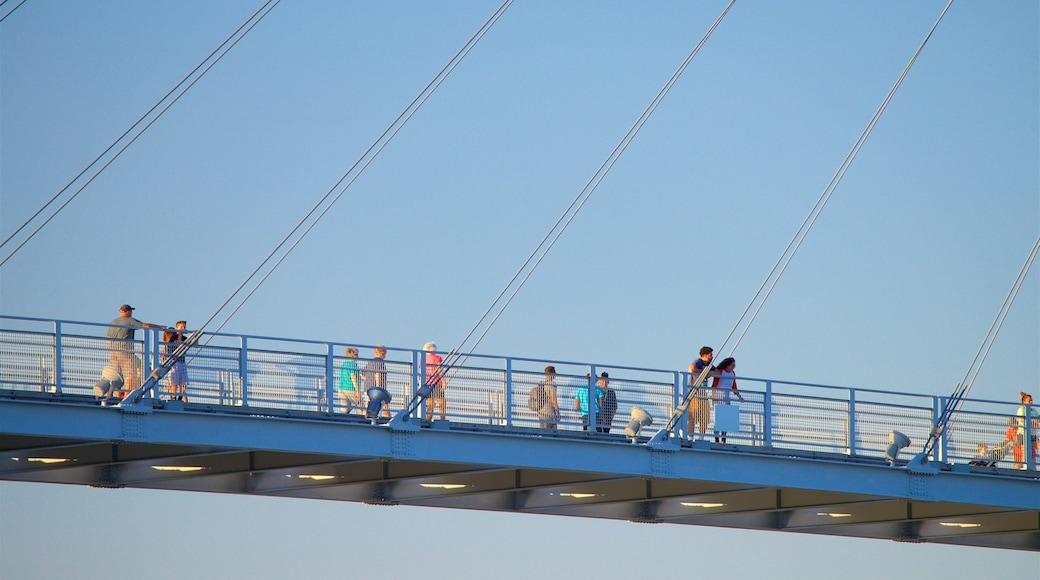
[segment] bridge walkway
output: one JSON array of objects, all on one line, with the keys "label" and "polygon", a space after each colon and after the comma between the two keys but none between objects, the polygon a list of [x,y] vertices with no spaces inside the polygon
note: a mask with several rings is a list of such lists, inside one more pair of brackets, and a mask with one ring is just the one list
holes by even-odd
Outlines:
[{"label": "bridge walkway", "polygon": [[[171,401],[163,388],[138,407],[101,406],[92,389],[110,359],[109,325],[0,316],[0,479],[115,487],[138,487],[333,499],[385,505],[414,505],[703,525],[1040,550],[1040,479],[1033,456],[1017,456],[1005,442],[1010,430],[1035,428],[1017,421],[1018,405],[969,399],[936,447],[935,473],[912,473],[884,459],[892,429],[922,443],[945,400],[942,396],[740,377],[739,424],[727,433],[726,444],[684,433],[682,420],[672,447],[647,446],[653,424],[632,438],[626,435],[634,406],[644,410],[660,425],[680,400],[688,380],[686,372],[600,364],[475,355],[446,371],[447,420],[427,421],[421,405],[405,427],[391,425],[382,413],[372,421],[344,405],[335,388],[348,345],[368,354],[376,346],[241,335],[213,335],[189,352],[187,401]],[[391,414],[402,410],[426,379],[422,350],[387,348],[385,363]],[[586,375],[604,373],[618,398],[618,411],[607,433],[583,431],[582,416],[574,409],[575,391],[589,386]],[[529,390],[543,380],[546,365],[556,366],[561,416],[556,430],[542,429],[527,403]],[[160,362],[163,349],[158,332],[145,329],[131,347],[143,378]]]}]

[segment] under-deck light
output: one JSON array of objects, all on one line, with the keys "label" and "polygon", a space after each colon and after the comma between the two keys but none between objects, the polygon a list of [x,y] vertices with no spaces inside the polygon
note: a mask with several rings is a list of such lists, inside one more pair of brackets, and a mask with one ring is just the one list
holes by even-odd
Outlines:
[{"label": "under-deck light", "polygon": [[708,508],[714,508],[723,507],[727,504],[723,503],[716,503],[694,502],[681,502],[680,506],[681,505],[685,507]]},{"label": "under-deck light", "polygon": [[949,522],[940,522],[940,525],[945,527],[970,528],[981,527],[982,524],[978,523],[971,523]]},{"label": "under-deck light", "polygon": [[817,512],[816,515],[819,516],[824,516],[834,518],[840,518],[851,517],[852,515],[851,513],[835,512]]},{"label": "under-deck light", "polygon": [[463,484],[449,484],[427,483],[421,483],[420,486],[425,488],[436,489],[440,489],[451,490],[469,487],[469,485]]},{"label": "under-deck light", "polygon": [[301,474],[297,476],[300,479],[308,479],[317,481],[321,481],[333,479],[337,476],[332,475],[318,474]]},{"label": "under-deck light", "polygon": [[66,458],[39,457],[38,457],[29,457],[26,461],[33,462],[37,462],[45,464],[50,464],[70,462],[75,461],[74,459]]},{"label": "under-deck light", "polygon": [[204,466],[174,466],[154,465],[150,468],[160,471],[188,472],[192,472],[199,471],[206,469]]},{"label": "under-deck light", "polygon": [[592,497],[595,497],[600,494],[590,493],[566,492],[557,494],[561,497],[568,497],[576,499],[584,499]]}]

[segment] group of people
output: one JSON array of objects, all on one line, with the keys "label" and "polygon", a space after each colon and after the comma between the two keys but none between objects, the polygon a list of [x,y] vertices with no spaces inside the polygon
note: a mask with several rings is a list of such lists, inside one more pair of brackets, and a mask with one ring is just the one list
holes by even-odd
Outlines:
[{"label": "group of people", "polygon": [[[730,406],[734,396],[743,403],[744,399],[738,388],[735,373],[735,359],[730,357],[723,359],[718,366],[713,365],[713,348],[704,345],[699,351],[699,358],[689,365],[688,397],[691,390],[694,393],[687,410],[687,439],[704,438],[711,419],[712,406],[716,407],[716,422],[718,422],[719,405]],[[727,431],[714,430],[714,439],[716,443],[726,443]]]},{"label": "group of people", "polygon": [[[1021,406],[1017,409],[1015,417],[1008,417],[1004,441],[999,445],[991,447],[984,443],[979,443],[979,455],[989,462],[994,463],[1005,458],[1010,450],[1014,463],[1014,468],[1023,469],[1027,467],[1024,450],[1029,449],[1035,466],[1040,456],[1040,411],[1033,404],[1033,398],[1031,394],[1024,392],[1020,392]],[[1029,423],[1030,441],[1026,444],[1027,430],[1027,423]]]},{"label": "group of people", "polygon": [[175,351],[180,343],[185,341],[186,320],[177,321],[173,327],[151,323],[143,322],[133,317],[134,308],[127,304],[119,306],[119,316],[111,321],[107,334],[109,341],[110,364],[108,374],[123,386],[110,395],[121,398],[138,388],[142,377],[143,365],[141,360],[135,353],[135,338],[136,328],[150,328],[163,329],[161,362],[165,364],[170,363],[167,378],[170,399],[186,401],[187,373],[184,357],[180,355],[174,356]]},{"label": "group of people", "polygon": [[[373,359],[367,361],[362,369],[358,363],[359,351],[354,347],[345,347],[345,359],[340,368],[337,390],[341,403],[349,414],[355,409],[366,408],[366,413],[372,419],[380,413],[386,417],[390,416],[388,402],[382,402],[379,409],[367,409],[367,405],[363,405],[363,393],[374,387],[387,390],[387,374],[385,361],[387,349],[381,343],[373,349]],[[437,408],[442,421],[446,418],[446,402],[443,358],[436,353],[437,347],[433,342],[427,342],[423,348],[425,355],[424,364],[423,391],[426,396],[427,406],[426,419],[432,421]]]},{"label": "group of people", "polygon": [[[181,319],[172,327],[140,321],[133,316],[134,307],[124,304],[119,307],[119,316],[110,323],[108,331],[110,363],[102,375],[113,377],[122,388],[106,395],[121,397],[139,387],[143,368],[142,361],[134,352],[136,328],[163,329],[161,363],[168,365],[167,382],[170,400],[187,401],[187,371],[183,355],[174,352],[186,337],[187,322]],[[716,367],[712,347],[704,346],[689,367],[688,397],[692,391],[687,410],[687,438],[705,438],[715,407],[717,428],[722,406],[729,406],[734,398],[744,401],[736,381],[734,357],[724,358]],[[380,344],[373,349],[373,358],[359,365],[359,350],[355,347],[346,347],[337,382],[338,399],[348,415],[355,409],[365,409],[363,393],[374,387],[387,389],[386,348]],[[1032,394],[1021,392],[1017,418],[1009,417],[1004,441],[995,447],[979,443],[979,455],[993,461],[1003,459],[1010,451],[1016,465],[1025,468],[1025,450],[1029,448],[1035,463],[1040,455],[1040,411],[1034,406]],[[591,373],[570,379],[565,386],[573,390],[574,409],[581,417],[583,430],[590,429],[590,391],[592,395],[591,408],[595,409],[595,432],[609,433],[617,407],[617,395],[609,386],[609,374],[603,371],[593,385]],[[421,390],[426,400],[426,419],[431,421],[437,413],[442,421],[446,418],[446,386],[444,362],[432,341],[422,347],[425,352]],[[528,407],[537,414],[541,429],[557,430],[562,417],[559,401],[556,368],[551,365],[544,368],[544,377],[528,392]],[[726,443],[727,432],[716,428],[713,432],[715,443]],[[388,403],[383,402],[380,409],[368,411],[372,418],[380,413],[389,418]],[[1026,442],[1026,421],[1031,421],[1031,441]]]},{"label": "group of people", "polygon": [[[368,389],[375,387],[387,389],[387,373],[385,363],[387,349],[380,343],[373,350],[373,359],[366,361],[363,367],[358,366],[359,350],[355,347],[346,347],[344,353],[346,358],[340,367],[337,389],[338,398],[345,409],[345,413],[349,414],[355,409],[364,409],[362,393],[367,393]],[[388,417],[389,411],[386,404],[380,404],[381,409],[375,409],[376,416],[381,412]]]},{"label": "group of people", "polygon": [[[569,380],[566,386],[574,390],[574,410],[580,414],[583,430],[589,431],[591,408],[595,410],[595,432],[609,433],[617,407],[617,399],[616,392],[608,386],[609,378],[608,372],[601,372],[593,387],[591,372],[583,378],[576,377]],[[557,376],[555,367],[551,365],[544,368],[544,378],[535,385],[528,393],[528,407],[537,413],[541,429],[557,430],[562,417],[558,397],[556,380]],[[590,391],[593,391],[593,401],[590,407]]]}]

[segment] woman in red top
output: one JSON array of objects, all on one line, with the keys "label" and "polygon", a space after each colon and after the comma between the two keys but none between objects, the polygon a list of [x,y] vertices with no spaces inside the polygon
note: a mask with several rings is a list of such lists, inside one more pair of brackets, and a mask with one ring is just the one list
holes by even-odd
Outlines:
[{"label": "woman in red top", "polygon": [[[728,357],[722,360],[717,367],[718,375],[713,379],[712,389],[714,402],[716,406],[721,405],[729,405],[731,401],[731,395],[735,395],[742,403],[744,400],[738,389],[735,377],[735,358]],[[726,443],[726,438],[727,432],[723,431],[715,431],[715,443]]]}]

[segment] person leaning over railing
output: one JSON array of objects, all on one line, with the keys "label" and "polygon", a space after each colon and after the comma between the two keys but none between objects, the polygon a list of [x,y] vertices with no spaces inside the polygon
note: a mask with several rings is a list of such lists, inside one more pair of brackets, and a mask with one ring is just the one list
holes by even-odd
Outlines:
[{"label": "person leaning over railing", "polygon": [[111,321],[107,334],[109,340],[110,358],[111,366],[123,377],[125,390],[117,395],[121,398],[127,393],[133,391],[139,386],[143,367],[141,360],[134,354],[135,327],[156,328],[167,328],[162,325],[142,322],[132,316],[134,308],[127,304],[119,306],[119,317]]}]

